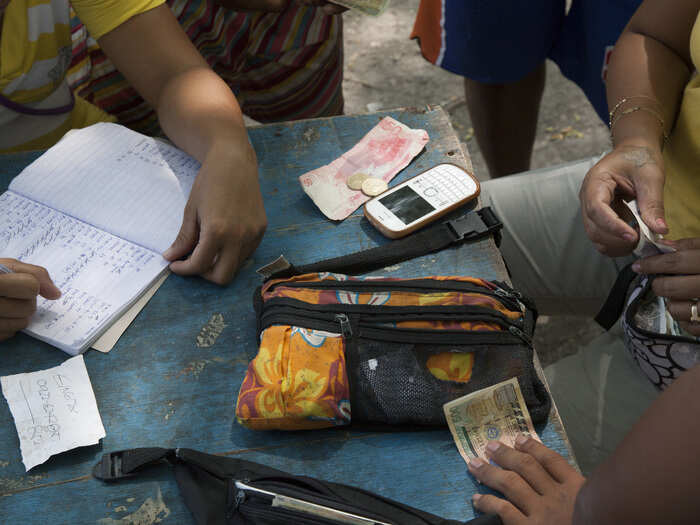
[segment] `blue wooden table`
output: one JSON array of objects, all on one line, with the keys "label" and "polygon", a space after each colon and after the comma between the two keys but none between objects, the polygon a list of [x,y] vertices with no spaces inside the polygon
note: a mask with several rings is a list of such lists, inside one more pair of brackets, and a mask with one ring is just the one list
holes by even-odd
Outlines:
[{"label": "blue wooden table", "polygon": [[[108,355],[89,350],[84,357],[107,435],[99,445],[66,452],[25,473],[21,461],[18,438],[7,403],[0,400],[0,523],[91,523],[108,524],[192,523],[170,471],[161,468],[140,478],[109,485],[91,478],[91,468],[104,452],[143,446],[184,447],[261,462],[280,469],[355,485],[449,518],[466,520],[474,515],[469,499],[477,488],[447,430],[401,433],[370,433],[342,429],[287,433],[250,431],[238,425],[233,415],[237,393],[248,363],[256,354],[256,338],[251,293],[261,280],[254,270],[283,253],[290,261],[301,264],[378,245],[385,241],[358,212],[340,224],[328,221],[302,191],[296,176],[331,161],[358,141],[386,113],[411,127],[426,129],[431,138],[425,150],[396,178],[398,182],[444,160],[471,168],[442,108],[425,108],[269,125],[249,130],[257,154],[269,226],[263,242],[231,285],[223,289],[197,278],[170,277]],[[397,265],[381,273],[409,277],[432,274],[473,275],[490,279],[506,279],[505,267],[495,246],[490,239]],[[0,376],[57,366],[69,356],[58,350],[22,334],[0,345]],[[39,153],[0,156],[0,192]],[[568,442],[555,411],[547,424],[538,429],[544,443],[569,457]]]}]

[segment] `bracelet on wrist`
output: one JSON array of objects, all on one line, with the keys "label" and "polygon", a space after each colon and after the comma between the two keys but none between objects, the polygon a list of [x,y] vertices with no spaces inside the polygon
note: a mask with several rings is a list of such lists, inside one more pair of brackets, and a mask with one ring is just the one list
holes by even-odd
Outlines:
[{"label": "bracelet on wrist", "polygon": [[624,117],[639,111],[644,111],[655,117],[661,128],[663,141],[663,144],[667,144],[669,140],[668,134],[666,133],[665,122],[663,118],[659,113],[652,109],[644,106],[635,106],[624,110],[618,115],[612,115],[617,111],[611,112],[610,129],[611,139],[614,146],[614,127],[617,122]]},{"label": "bracelet on wrist", "polygon": [[646,95],[632,95],[634,96],[624,97],[617,102],[613,108],[609,113],[609,127],[611,127],[615,116],[617,112],[625,103],[629,102],[634,99],[640,98],[649,100],[656,104],[659,108],[661,105],[657,99],[653,97]]}]

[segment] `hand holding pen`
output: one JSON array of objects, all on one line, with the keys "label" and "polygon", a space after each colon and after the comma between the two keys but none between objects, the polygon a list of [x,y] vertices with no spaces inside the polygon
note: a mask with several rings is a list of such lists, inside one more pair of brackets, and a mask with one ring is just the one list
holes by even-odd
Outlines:
[{"label": "hand holding pen", "polygon": [[46,269],[34,265],[23,263],[13,259],[0,259],[0,341],[10,338],[17,332],[26,328],[36,309],[36,302],[38,294],[47,299],[58,299],[62,293],[53,283]]}]

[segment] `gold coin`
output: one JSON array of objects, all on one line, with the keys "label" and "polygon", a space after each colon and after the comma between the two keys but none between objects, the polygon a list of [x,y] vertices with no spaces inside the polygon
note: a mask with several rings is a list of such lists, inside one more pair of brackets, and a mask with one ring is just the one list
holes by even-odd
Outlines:
[{"label": "gold coin", "polygon": [[366,195],[372,197],[376,196],[382,193],[388,189],[388,184],[382,179],[377,178],[373,177],[368,177],[362,184],[362,192]]},{"label": "gold coin", "polygon": [[348,187],[353,190],[361,190],[363,182],[370,176],[365,173],[359,172],[352,175],[347,179],[346,183]]}]

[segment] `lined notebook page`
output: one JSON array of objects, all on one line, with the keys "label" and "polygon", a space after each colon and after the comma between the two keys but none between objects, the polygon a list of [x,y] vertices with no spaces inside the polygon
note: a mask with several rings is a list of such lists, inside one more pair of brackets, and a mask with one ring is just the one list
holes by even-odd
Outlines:
[{"label": "lined notebook page", "polygon": [[78,220],[9,191],[0,196],[0,243],[2,255],[45,267],[62,293],[61,299],[50,301],[38,296],[36,313],[26,331],[31,335],[52,344],[73,355],[85,350],[93,340],[137,298],[166,268],[167,262],[157,253],[98,229]]},{"label": "lined notebook page", "polygon": [[90,224],[105,231],[159,253],[165,251],[175,239],[180,227],[186,202],[200,166],[197,161],[178,149],[115,124],[101,123],[82,129],[69,132],[62,140],[24,170],[11,183],[10,190]]}]

